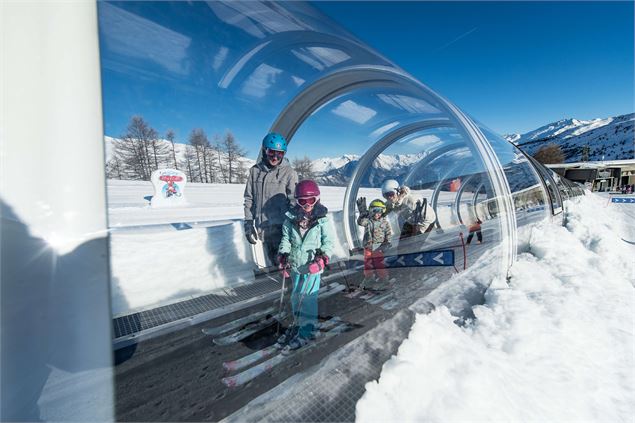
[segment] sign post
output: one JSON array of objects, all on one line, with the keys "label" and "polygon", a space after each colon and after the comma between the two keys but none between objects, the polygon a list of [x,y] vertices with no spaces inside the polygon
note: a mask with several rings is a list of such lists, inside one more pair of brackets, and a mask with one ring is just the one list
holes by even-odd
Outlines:
[{"label": "sign post", "polygon": [[151,180],[154,187],[154,194],[151,201],[151,207],[155,208],[183,206],[187,204],[184,193],[185,186],[187,182],[185,174],[179,170],[171,169],[158,169],[152,173]]}]

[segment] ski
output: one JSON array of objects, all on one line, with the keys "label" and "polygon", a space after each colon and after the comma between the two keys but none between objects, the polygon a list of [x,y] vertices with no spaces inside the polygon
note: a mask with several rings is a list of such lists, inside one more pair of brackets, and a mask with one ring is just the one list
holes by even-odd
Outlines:
[{"label": "ski", "polygon": [[325,287],[320,288],[318,292],[318,298],[321,299],[327,298],[346,289],[347,288],[343,285],[338,283],[335,283],[328,285]]},{"label": "ski", "polygon": [[[223,368],[227,371],[235,371],[243,369],[265,358],[272,356],[280,350],[273,345],[262,349],[258,350],[239,359],[223,362]],[[321,331],[327,331],[337,324],[341,323],[341,318],[337,316],[325,321],[319,323],[318,328]]]},{"label": "ski", "polygon": [[364,290],[359,290],[357,289],[353,291],[344,295],[345,297],[350,298],[354,298],[361,294],[363,291]]},{"label": "ski", "polygon": [[399,301],[395,299],[392,300],[387,302],[381,305],[380,307],[385,310],[391,310],[398,306],[399,305]]},{"label": "ski", "polygon": [[361,296],[360,295],[360,299],[364,300],[368,300],[374,297],[375,295],[374,293],[367,291],[362,291],[366,293],[365,294]]},{"label": "ski", "polygon": [[229,335],[218,338],[213,339],[214,344],[221,346],[224,346],[232,344],[242,340],[253,334],[265,329],[278,321],[278,319],[282,320],[287,316],[283,313],[282,315],[276,315],[268,317],[265,319],[254,323],[240,330]]},{"label": "ski", "polygon": [[[254,323],[262,319],[275,313],[275,306],[262,311],[260,311],[227,323],[220,326],[201,329],[203,334],[213,336],[218,336],[228,332],[242,328],[250,323]],[[321,300],[335,294],[344,290],[345,286],[338,283],[334,283],[320,288],[318,295]]]},{"label": "ski", "polygon": [[[283,362],[289,358],[294,356],[295,354],[284,355],[280,353],[271,358],[255,366],[235,375],[222,378],[222,383],[226,386],[231,388],[241,386],[252,380]],[[303,351],[314,348],[319,343],[337,334],[345,332],[349,328],[348,324],[344,323],[336,326],[315,341],[293,352]]]},{"label": "ski", "polygon": [[380,295],[373,298],[368,299],[367,302],[370,304],[376,305],[382,302],[391,297],[392,297],[393,293],[385,293],[387,294]]},{"label": "ski", "polygon": [[263,311],[257,312],[239,319],[229,322],[220,326],[215,327],[203,328],[202,331],[203,334],[213,336],[217,336],[230,331],[233,330],[239,329],[246,325],[246,324],[254,322],[268,315],[275,313],[275,308],[271,307]]},{"label": "ski", "polygon": [[235,360],[228,361],[223,363],[223,368],[228,371],[235,371],[243,369],[265,358],[269,357],[273,355],[279,351],[274,345],[268,347],[254,352],[250,354],[239,359]]}]

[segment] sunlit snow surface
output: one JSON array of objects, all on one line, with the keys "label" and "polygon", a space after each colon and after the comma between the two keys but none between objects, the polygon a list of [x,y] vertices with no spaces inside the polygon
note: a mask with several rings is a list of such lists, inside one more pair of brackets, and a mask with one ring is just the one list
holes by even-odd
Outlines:
[{"label": "sunlit snow surface", "polygon": [[[216,290],[253,282],[255,266],[250,245],[246,242],[243,231],[243,184],[188,184],[186,192],[188,203],[186,207],[153,208],[148,204],[154,190],[148,181],[123,181],[109,180],[107,185],[110,237],[112,310],[115,317],[208,294]],[[342,229],[342,209],[346,187],[321,187],[321,202],[328,207],[336,240],[332,258],[338,260],[349,256]],[[450,206],[454,193],[441,193],[436,214],[444,224],[452,224]],[[358,195],[366,196],[368,200],[381,197],[380,188],[361,188]],[[431,196],[432,191],[414,191],[417,196]]]},{"label": "sunlit snow surface", "polygon": [[[489,288],[484,305],[474,307],[475,319],[459,327],[447,308],[441,305],[429,315],[418,315],[408,338],[400,347],[397,355],[385,363],[379,380],[368,383],[356,409],[357,421],[424,421],[429,422],[474,421],[632,421],[635,414],[635,288],[635,247],[625,241],[635,241],[635,205],[618,205],[609,203],[607,198],[587,193],[578,204],[570,204],[567,228],[547,223],[532,228],[530,252],[522,254],[512,270],[509,287]],[[474,276],[469,271],[455,278],[454,283],[469,283]]]}]

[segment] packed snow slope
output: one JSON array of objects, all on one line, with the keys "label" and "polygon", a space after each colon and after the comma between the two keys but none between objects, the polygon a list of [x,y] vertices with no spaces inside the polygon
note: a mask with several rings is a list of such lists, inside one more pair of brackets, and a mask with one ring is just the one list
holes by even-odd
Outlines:
[{"label": "packed snow slope", "polygon": [[[399,348],[398,354],[384,364],[380,379],[366,384],[366,392],[357,404],[356,414],[358,422],[385,421],[405,422],[410,421],[442,422],[457,421],[632,421],[635,414],[635,287],[635,247],[626,241],[635,241],[635,205],[608,203],[607,198],[588,193],[578,204],[569,204],[569,219],[566,227],[545,223],[533,227],[529,251],[520,255],[512,270],[509,285],[495,284],[487,291],[484,304],[473,308],[475,318],[458,326],[451,312],[452,302],[433,301],[438,307],[428,315],[418,315],[409,335]],[[452,279],[449,283],[467,285],[480,276],[467,271]]]}]

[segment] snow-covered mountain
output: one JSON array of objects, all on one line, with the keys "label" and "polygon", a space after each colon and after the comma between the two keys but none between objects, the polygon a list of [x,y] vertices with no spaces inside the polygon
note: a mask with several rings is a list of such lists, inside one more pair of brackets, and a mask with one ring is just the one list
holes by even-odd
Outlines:
[{"label": "snow-covered mountain", "polygon": [[[392,155],[380,154],[375,160],[372,165],[368,175],[362,180],[362,186],[376,186],[388,177],[397,178],[401,175],[407,173],[411,165],[418,163],[425,154],[424,152],[415,154],[398,154]],[[313,169],[319,182],[324,185],[345,185],[350,179],[361,157],[357,155],[345,155],[334,158],[322,158],[313,161]]]},{"label": "snow-covered mountain", "polygon": [[560,146],[565,156],[565,162],[575,162],[582,161],[586,149],[589,157],[584,158],[589,161],[631,159],[635,158],[635,114],[631,113],[621,116],[590,120],[566,119],[551,123],[524,134],[511,134],[503,136],[509,141],[517,145],[529,154],[533,155],[542,147],[552,143]]},{"label": "snow-covered mountain", "polygon": [[314,160],[312,162],[313,171],[320,175],[333,170],[338,169],[353,161],[359,160],[360,156],[352,154],[348,154],[335,158],[322,158]]}]

